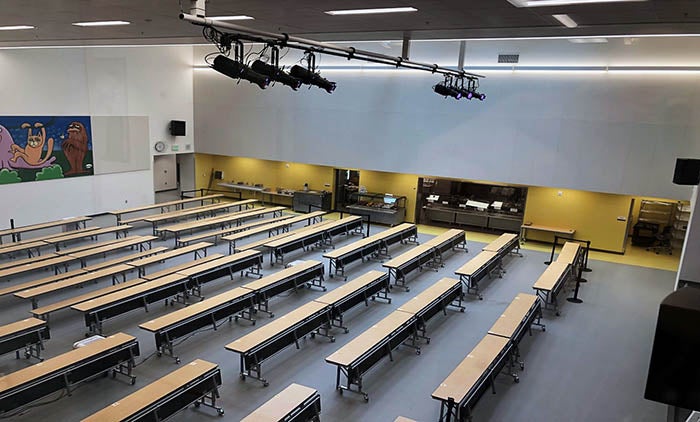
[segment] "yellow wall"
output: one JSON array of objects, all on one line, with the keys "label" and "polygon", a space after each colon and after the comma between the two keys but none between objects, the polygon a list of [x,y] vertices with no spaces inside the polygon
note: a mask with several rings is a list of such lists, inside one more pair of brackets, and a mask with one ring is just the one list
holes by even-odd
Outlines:
[{"label": "yellow wall", "polygon": [[[292,190],[303,190],[304,183],[308,183],[311,190],[331,190],[333,185],[333,167],[306,164],[274,161],[243,157],[233,157],[203,154],[195,154],[196,174],[196,188],[207,187],[209,182],[209,175],[212,169],[224,171],[223,182],[234,183],[243,182],[250,185],[261,184],[265,187],[275,191],[277,187]],[[276,197],[275,202],[292,204],[290,198]],[[252,193],[243,191],[243,198],[252,197]],[[222,182],[217,180],[212,185],[212,189],[226,189],[217,186],[216,182]]]},{"label": "yellow wall", "polygon": [[405,220],[408,222],[415,222],[416,193],[418,177],[417,175],[392,173],[364,170],[360,170],[360,178],[359,182],[361,186],[365,186],[368,192],[381,193],[390,193],[396,196],[406,196],[406,216]]},{"label": "yellow wall", "polygon": [[[622,252],[627,235],[626,229],[628,221],[618,221],[617,217],[628,218],[631,196],[619,195],[553,188],[529,187],[528,192],[524,221],[536,224],[572,228],[576,230],[575,239],[591,240],[591,247],[596,249],[617,252]],[[528,238],[551,241],[553,236],[534,232],[528,234]]]}]

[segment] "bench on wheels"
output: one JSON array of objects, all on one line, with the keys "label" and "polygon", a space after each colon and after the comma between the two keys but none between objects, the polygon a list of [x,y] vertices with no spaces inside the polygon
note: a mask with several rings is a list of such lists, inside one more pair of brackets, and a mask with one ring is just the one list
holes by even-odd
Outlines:
[{"label": "bench on wheels", "polygon": [[[431,395],[433,399],[440,401],[441,407],[439,421],[456,422],[471,421],[473,408],[490,386],[492,391],[495,395],[495,377],[507,366],[512,370],[512,345],[508,338],[487,334],[465,358],[448,376]],[[509,375],[513,377],[514,381],[518,382],[517,376],[511,372]]]},{"label": "bench on wheels", "polygon": [[47,322],[36,318],[29,318],[2,326],[0,326],[0,356],[14,351],[18,360],[20,357],[20,350],[24,348],[24,356],[27,358],[33,357],[43,362],[43,359],[40,355],[44,347],[43,341],[50,339],[50,334]]},{"label": "bench on wheels", "polygon": [[225,349],[240,354],[240,376],[243,381],[248,377],[261,381],[265,387],[270,384],[262,375],[262,363],[287,347],[294,345],[299,349],[299,341],[309,335],[314,338],[316,334],[328,337],[332,343],[336,339],[323,333],[318,329],[330,322],[329,305],[312,301],[305,304],[246,335],[226,345]]},{"label": "bench on wheels", "polygon": [[182,209],[185,204],[199,201],[202,207],[205,201],[210,201],[213,203],[220,200],[225,195],[221,194],[213,194],[204,196],[188,198],[160,203],[148,205],[113,211],[109,211],[108,214],[115,216],[118,224],[120,224],[124,215],[131,213],[151,210],[160,208],[160,213],[168,212],[173,205],[177,209]]},{"label": "bench on wheels", "polygon": [[270,251],[270,264],[284,264],[285,253],[286,254],[299,249],[307,250],[313,247],[332,247],[332,237],[342,234],[349,235],[354,233],[357,234],[362,234],[362,230],[363,222],[361,217],[357,216],[351,216],[335,221],[331,221],[321,225],[306,226],[310,228],[294,235],[282,237],[283,238],[270,240],[263,246]]},{"label": "bench on wheels", "polygon": [[[263,226],[234,234],[221,238],[229,242],[229,253],[233,253],[233,251],[242,251],[252,249],[256,249],[263,250],[265,244],[275,240],[290,236],[296,235],[309,230],[313,230],[322,225],[329,224],[333,221],[316,222],[294,230],[285,230],[286,226],[280,223],[274,223],[269,226]],[[268,232],[268,238],[264,238],[244,245],[236,246],[236,241],[250,236],[254,234],[264,233]],[[277,233],[273,235],[273,230]]]},{"label": "bench on wheels", "polygon": [[22,235],[29,232],[64,226],[65,227],[74,227],[75,230],[79,230],[82,226],[84,229],[86,222],[91,220],[91,217],[82,216],[80,217],[72,217],[54,221],[35,224],[0,230],[0,244],[3,244],[3,236],[11,236],[13,242],[17,242],[22,240]]},{"label": "bench on wheels", "polygon": [[299,384],[293,383],[250,414],[241,420],[241,422],[320,422],[321,400],[317,390]]},{"label": "bench on wheels", "polygon": [[269,309],[269,300],[278,295],[291,290],[295,291],[303,287],[317,287],[324,291],[327,289],[323,284],[324,278],[324,268],[322,263],[317,261],[309,260],[295,263],[295,265],[291,265],[284,269],[255,281],[246,284],[241,287],[255,292],[256,313],[261,312],[268,314],[271,318],[275,316]]},{"label": "bench on wheels", "polygon": [[180,247],[185,246],[192,242],[210,238],[213,238],[214,245],[218,243],[219,239],[225,236],[241,232],[244,232],[250,229],[255,229],[259,227],[281,222],[293,218],[293,215],[289,214],[283,214],[282,216],[266,219],[255,220],[250,222],[233,227],[203,232],[185,237],[180,237],[176,238],[176,247]]},{"label": "bench on wheels", "polygon": [[239,226],[245,219],[261,219],[267,214],[272,214],[272,217],[280,217],[285,207],[260,207],[255,209],[234,212],[216,216],[211,218],[206,218],[188,222],[171,225],[160,228],[159,232],[164,237],[171,233],[175,239],[175,247],[179,245],[181,236],[185,233],[192,233],[199,230],[218,227],[222,230],[230,229],[235,226]]},{"label": "bench on wheels", "polygon": [[133,236],[101,247],[88,248],[77,252],[66,250],[59,253],[65,256],[71,257],[75,259],[79,259],[83,268],[87,266],[88,259],[99,255],[105,256],[109,253],[125,248],[129,248],[138,247],[139,253],[151,248],[152,242],[158,238],[154,236]]},{"label": "bench on wheels", "polygon": [[[363,375],[386,356],[393,361],[392,351],[401,344],[414,348],[417,354],[421,354],[420,340],[430,341],[426,334],[426,322],[441,311],[446,312],[447,306],[452,306],[463,312],[465,308],[461,307],[462,285],[458,279],[443,278],[407,302],[395,311],[356,337],[344,346],[325,359],[328,363],[336,365],[336,390],[341,394],[345,391],[361,394],[366,402],[369,398],[368,393],[363,390]],[[347,382],[342,383],[343,376]]]},{"label": "bench on wheels", "polygon": [[64,272],[68,272],[68,266],[78,260],[76,258],[69,256],[59,256],[53,253],[45,255],[42,255],[41,258],[47,258],[37,261],[33,261],[25,263],[19,266],[15,266],[0,270],[0,280],[6,281],[13,277],[22,275],[33,272],[42,270],[53,269],[54,275],[58,275],[61,271],[62,267]]},{"label": "bench on wheels", "polygon": [[234,207],[238,207],[238,211],[242,211],[244,206],[246,209],[259,201],[251,199],[241,201],[220,203],[199,208],[193,208],[151,216],[141,219],[141,220],[151,224],[154,235],[160,235],[160,232],[158,228],[160,224],[169,221],[177,221],[192,217],[197,218],[203,215],[215,216],[218,211],[227,211]]},{"label": "bench on wheels", "polygon": [[146,273],[146,268],[151,265],[158,263],[164,262],[165,260],[185,255],[192,252],[195,260],[207,256],[207,248],[214,245],[208,242],[201,242],[181,248],[172,249],[160,254],[145,258],[130,262],[127,264],[137,269],[139,277],[144,277]]},{"label": "bench on wheels", "polygon": [[479,290],[479,282],[487,275],[490,279],[495,274],[502,279],[502,258],[497,252],[489,251],[482,251],[462,266],[455,271],[455,275],[459,275],[460,279],[467,288],[467,293],[475,295],[481,300],[484,299]]},{"label": "bench on wheels", "polygon": [[115,422],[162,421],[168,419],[192,405],[198,408],[202,405],[214,408],[219,415],[224,415],[224,409],[216,405],[216,401],[219,397],[218,389],[222,383],[221,372],[217,364],[211,363],[200,359],[196,360],[170,373],[150,384],[82,420],[82,422]]},{"label": "bench on wheels", "polygon": [[355,261],[360,260],[364,261],[370,259],[391,259],[387,249],[394,243],[401,242],[402,244],[410,242],[417,244],[417,225],[410,223],[403,223],[401,224],[352,243],[324,254],[323,257],[329,258],[329,276],[339,275],[347,279],[344,274],[345,266]]},{"label": "bench on wheels", "polygon": [[568,281],[573,278],[572,264],[566,262],[557,260],[549,265],[543,273],[534,284],[533,288],[544,304],[544,309],[549,310],[553,310],[558,317],[560,314],[559,307],[557,298],[562,289]]},{"label": "bench on wheels", "polygon": [[52,283],[46,284],[19,292],[14,293],[14,296],[21,299],[30,300],[32,304],[32,309],[37,309],[39,298],[46,295],[56,293],[69,288],[79,287],[89,283],[97,283],[101,278],[111,277],[113,285],[119,283],[119,276],[122,282],[126,282],[126,273],[133,271],[133,267],[125,264],[121,264],[112,267],[108,267],[94,272],[83,274]]},{"label": "bench on wheels", "polygon": [[394,281],[394,285],[401,286],[407,291],[411,291],[406,282],[406,276],[413,271],[417,269],[421,271],[426,267],[437,271],[439,267],[443,266],[443,254],[447,251],[453,249],[459,249],[467,251],[466,242],[466,235],[463,230],[451,229],[442,234],[437,236],[422,244],[409,250],[401,255],[382,264],[384,267],[389,269],[389,275]]},{"label": "bench on wheels", "polygon": [[331,324],[325,329],[329,330],[333,327],[343,329],[347,334],[350,330],[343,325],[343,315],[349,310],[362,303],[368,306],[370,300],[374,301],[376,297],[382,299],[390,304],[392,299],[387,296],[390,290],[389,278],[387,273],[379,271],[370,271],[338,287],[315,300],[317,302],[326,304],[330,306],[331,318]]},{"label": "bench on wheels", "polygon": [[133,227],[129,225],[119,225],[105,228],[97,228],[93,230],[85,232],[79,232],[75,233],[69,232],[62,236],[58,236],[44,241],[48,244],[53,246],[57,252],[60,251],[60,244],[66,244],[71,241],[82,240],[88,238],[98,240],[100,235],[115,233],[115,239],[124,238],[128,235],[128,231]]},{"label": "bench on wheels", "polygon": [[495,252],[503,256],[510,254],[517,255],[521,257],[523,256],[520,252],[520,244],[518,236],[516,234],[508,233],[504,233],[496,239],[485,246],[482,250],[487,251]]},{"label": "bench on wheels", "polygon": [[[191,296],[202,298],[201,293],[201,285],[220,277],[218,273],[216,277],[208,275],[213,271],[209,267],[186,273],[177,273],[169,275],[109,294],[76,304],[70,307],[75,310],[83,313],[88,330],[88,334],[101,334],[104,321],[136,309],[144,308],[148,312],[148,305],[162,300],[172,305],[176,302],[187,304],[187,299]],[[215,271],[221,271],[231,275],[237,271],[243,271],[247,268],[259,269],[262,258],[260,252],[252,251],[245,253],[227,256],[203,265],[224,260],[225,262],[218,266]]]},{"label": "bench on wheels", "polygon": [[28,258],[32,258],[35,256],[41,256],[41,248],[50,245],[45,241],[40,240],[38,241],[32,241],[12,243],[5,246],[5,245],[0,246],[0,255],[7,255],[9,258],[14,259],[14,255],[18,252],[26,252]]},{"label": "bench on wheels", "polygon": [[0,378],[0,414],[22,407],[50,394],[64,390],[70,395],[73,388],[78,384],[101,374],[111,371],[114,377],[119,373],[130,378],[132,386],[135,382],[135,377],[131,374],[135,364],[134,358],[139,355],[139,346],[136,338],[122,333],[118,333],[112,336],[94,341],[82,347],[46,360],[40,364],[34,365],[9,374]]},{"label": "bench on wheels", "polygon": [[501,315],[488,332],[488,334],[504,337],[510,340],[514,349],[513,358],[519,362],[521,370],[524,369],[524,362],[519,360],[520,356],[519,345],[526,333],[531,333],[531,328],[534,324],[539,327],[544,331],[546,330],[545,326],[541,323],[542,314],[541,303],[537,296],[523,293],[519,293]]}]

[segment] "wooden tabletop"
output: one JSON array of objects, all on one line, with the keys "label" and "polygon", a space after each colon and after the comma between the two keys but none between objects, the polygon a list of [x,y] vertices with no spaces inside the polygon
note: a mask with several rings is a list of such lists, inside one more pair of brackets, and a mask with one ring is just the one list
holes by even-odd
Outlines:
[{"label": "wooden tabletop", "polygon": [[236,206],[241,206],[258,202],[258,200],[251,199],[249,200],[245,200],[233,202],[223,202],[207,206],[187,209],[180,210],[168,213],[159,214],[144,218],[143,221],[150,222],[150,223],[159,222],[165,220],[199,214],[222,209],[225,209]]},{"label": "wooden tabletop", "polygon": [[456,403],[460,403],[479,379],[488,369],[500,352],[505,348],[509,341],[507,338],[500,337],[487,334],[466,357],[438,387],[432,394],[432,398],[447,402],[451,397]]},{"label": "wooden tabletop", "polygon": [[260,252],[252,250],[242,252],[224,256],[217,259],[192,266],[178,271],[177,273],[184,276],[195,276],[216,268],[249,258],[260,254]]},{"label": "wooden tabletop", "polygon": [[252,294],[250,290],[238,287],[199,302],[194,303],[184,308],[177,310],[155,319],[139,325],[140,328],[150,332],[157,332],[174,324],[205,312],[218,306],[237,299],[244,296]]},{"label": "wooden tabletop", "polygon": [[89,231],[95,230],[99,227],[93,226],[94,227],[89,227],[72,230],[65,232],[55,233],[39,236],[31,237],[31,238],[13,242],[7,242],[0,245],[0,249],[14,245],[19,245],[52,239],[58,237],[62,237],[70,234],[85,233]]},{"label": "wooden tabletop", "polygon": [[13,334],[26,330],[38,327],[46,326],[47,322],[43,320],[35,318],[28,318],[16,322],[1,326],[0,327],[0,339]]},{"label": "wooden tabletop", "polygon": [[489,334],[496,335],[508,338],[512,338],[512,337],[529,311],[538,299],[536,295],[521,293],[519,293],[500,316],[488,332]]},{"label": "wooden tabletop", "polygon": [[324,254],[323,257],[330,258],[337,258],[349,253],[353,252],[373,243],[380,241],[383,239],[395,234],[409,229],[415,226],[415,224],[409,223],[404,223],[359,240],[347,245]]},{"label": "wooden tabletop", "polygon": [[111,245],[117,243],[134,240],[142,237],[138,235],[133,235],[123,238],[117,238],[105,240],[97,242],[85,242],[67,249],[64,249],[56,253],[62,255],[68,255],[78,253]]},{"label": "wooden tabletop", "polygon": [[168,267],[153,273],[148,274],[141,276],[149,280],[154,280],[161,277],[178,272],[185,269],[208,262],[218,259],[224,256],[224,255],[218,253],[214,253],[196,260],[190,261],[177,265]]},{"label": "wooden tabletop", "polygon": [[488,263],[493,258],[497,257],[497,252],[489,251],[482,251],[471,259],[461,267],[454,272],[458,275],[470,276],[472,275]]},{"label": "wooden tabletop", "polygon": [[417,314],[423,310],[432,302],[448,291],[456,286],[461,284],[461,281],[446,277],[441,279],[409,300],[396,310],[413,314]]},{"label": "wooden tabletop", "polygon": [[198,197],[188,198],[160,203],[136,207],[120,210],[110,211],[107,213],[114,215],[118,215],[135,212],[158,208],[198,201],[205,200],[215,199],[220,198],[224,196],[223,194],[213,194],[205,196]]},{"label": "wooden tabletop", "polygon": [[414,318],[414,315],[406,312],[395,311],[356,337],[325,359],[328,363],[347,367],[359,358],[363,354],[383,340],[393,332]]},{"label": "wooden tabletop", "polygon": [[214,245],[213,243],[207,242],[201,242],[190,245],[179,248],[169,250],[163,253],[144,258],[134,261],[129,262],[128,264],[134,267],[143,267],[171,258],[180,256],[197,251],[205,249]]},{"label": "wooden tabletop", "polygon": [[67,308],[71,306],[88,300],[106,295],[138,285],[147,282],[148,280],[141,278],[136,278],[126,282],[120,283],[77,296],[71,297],[67,299],[37,308],[31,311],[32,314],[36,316],[42,316],[58,310]]},{"label": "wooden tabletop", "polygon": [[361,220],[361,217],[357,216],[351,216],[353,217],[348,217],[338,220],[332,221],[328,221],[308,226],[306,226],[304,230],[293,235],[284,237],[279,239],[275,239],[269,242],[264,244],[265,247],[272,248],[280,247],[289,243],[306,237],[312,234],[326,231],[349,223],[357,220]]},{"label": "wooden tabletop", "polygon": [[531,229],[540,231],[544,231],[572,235],[575,233],[575,229],[564,227],[558,227],[545,225],[533,224],[528,225],[524,224],[521,225],[521,229]]},{"label": "wooden tabletop", "polygon": [[31,264],[59,256],[58,254],[50,252],[52,253],[46,253],[42,255],[28,258],[12,260],[0,264],[0,270],[3,270],[15,267]]},{"label": "wooden tabletop", "polygon": [[496,239],[484,247],[482,251],[489,251],[498,252],[510,242],[519,237],[515,234],[509,233],[504,233]]},{"label": "wooden tabletop", "polygon": [[573,265],[575,259],[579,252],[580,248],[580,244],[575,242],[566,242],[562,248],[561,252],[558,255],[556,260],[565,262]]},{"label": "wooden tabletop", "polygon": [[90,257],[104,253],[112,252],[112,251],[153,241],[159,239],[155,236],[132,236],[125,240],[121,238],[121,241],[113,242],[104,246],[84,250],[79,252],[69,253],[59,252],[62,254],[80,259]]},{"label": "wooden tabletop", "polygon": [[[258,290],[280,281],[321,264],[320,262],[312,260],[308,260],[281,270],[241,286],[249,290]],[[255,251],[246,251],[249,252],[253,252],[260,253]]]},{"label": "wooden tabletop", "polygon": [[[310,230],[315,230],[319,227],[329,224],[332,221],[325,221],[309,225],[303,227],[278,234],[273,236],[246,244],[236,248],[238,251],[247,250],[263,246],[270,242],[304,233]],[[238,235],[242,235],[256,229],[252,229],[248,231],[237,233],[233,235],[224,237],[221,239],[228,240],[236,240]]]},{"label": "wooden tabletop", "polygon": [[551,263],[543,273],[538,279],[533,286],[534,289],[547,291],[551,291],[555,286],[557,282],[561,277],[569,268],[570,264],[566,262],[562,261],[556,261]]},{"label": "wooden tabletop", "polygon": [[239,353],[245,353],[263,343],[282,332],[292,327],[307,318],[323,310],[328,308],[328,305],[312,301],[307,303],[284,315],[277,317],[265,325],[230,343],[225,346],[225,349]]},{"label": "wooden tabletop", "polygon": [[149,249],[132,254],[127,255],[101,262],[92,264],[83,268],[88,272],[93,271],[110,266],[116,265],[122,263],[128,263],[168,250],[168,248],[163,246],[159,246],[155,247],[152,247]]},{"label": "wooden tabletop", "polygon": [[91,217],[82,216],[80,217],[73,217],[47,222],[36,224],[17,227],[13,229],[8,229],[0,230],[0,236],[20,233],[24,233],[30,231],[38,230],[60,226],[65,225],[79,223],[91,220]]},{"label": "wooden tabletop", "polygon": [[384,272],[372,270],[338,287],[318,298],[314,301],[329,305],[333,305],[348,296],[386,275],[386,273]]},{"label": "wooden tabletop", "polygon": [[122,421],[134,415],[141,410],[158,401],[188,384],[193,381],[218,367],[219,365],[198,359],[186,365],[185,365],[131,394],[84,419],[81,421],[100,422],[117,422]]},{"label": "wooden tabletop", "polygon": [[207,218],[170,225],[160,228],[161,231],[176,233],[187,230],[214,225],[222,223],[226,223],[233,220],[239,220],[245,218],[252,217],[285,209],[284,207],[267,208],[263,207],[258,208],[238,211],[215,216],[216,217]]},{"label": "wooden tabletop", "polygon": [[415,420],[407,418],[402,416],[398,416],[394,421],[395,422],[416,422]]},{"label": "wooden tabletop", "polygon": [[42,278],[23,283],[17,284],[1,289],[0,290],[0,296],[2,296],[25,290],[46,284],[51,283],[75,276],[88,273],[83,269],[77,269],[65,273],[53,274],[47,277]]},{"label": "wooden tabletop", "polygon": [[47,239],[46,241],[42,241],[24,242],[21,244],[16,244],[12,243],[7,245],[0,245],[0,254],[7,254],[20,251],[24,251],[28,249],[38,248],[46,246],[50,243]]},{"label": "wooden tabletop", "polygon": [[0,393],[4,392],[46,375],[60,370],[69,366],[86,360],[92,357],[97,356],[115,347],[125,345],[136,340],[136,338],[123,333],[118,333],[103,339],[93,342],[83,347],[69,351],[65,353],[11,373],[0,378]]},{"label": "wooden tabletop", "polygon": [[105,268],[97,271],[79,275],[43,285],[18,292],[13,295],[19,298],[29,299],[74,286],[78,286],[92,281],[96,281],[102,278],[120,274],[130,271],[134,268],[126,264],[122,264]]},{"label": "wooden tabletop", "polygon": [[444,233],[437,236],[425,242],[424,241],[424,245],[429,245],[434,247],[439,245],[446,241],[455,237],[462,236],[465,234],[464,230],[458,229],[450,229]]},{"label": "wooden tabletop", "polygon": [[317,392],[315,389],[294,383],[273,397],[268,401],[253,412],[241,420],[241,422],[277,422],[281,421],[301,404],[313,397]]},{"label": "wooden tabletop", "polygon": [[72,309],[82,312],[88,312],[106,305],[125,300],[129,298],[160,287],[179,282],[186,279],[187,277],[176,273],[151,281],[139,284],[135,286],[102,296],[71,306]]},{"label": "wooden tabletop", "polygon": [[46,243],[53,244],[64,242],[72,240],[82,239],[88,237],[122,231],[127,231],[134,228],[130,225],[123,224],[125,225],[113,226],[104,228],[94,227],[94,230],[89,231],[85,232],[75,233],[67,232],[64,236],[60,236],[53,238],[45,240]]},{"label": "wooden tabletop", "polygon": [[52,266],[61,264],[72,261],[76,258],[68,256],[57,256],[51,255],[49,259],[37,261],[18,266],[11,267],[0,271],[0,278],[12,275],[20,274],[26,272],[33,271],[45,268],[51,268]]},{"label": "wooden tabletop", "polygon": [[390,268],[397,268],[411,261],[417,257],[434,249],[434,245],[429,245],[425,243],[412,248],[400,255],[382,264],[383,267]]}]

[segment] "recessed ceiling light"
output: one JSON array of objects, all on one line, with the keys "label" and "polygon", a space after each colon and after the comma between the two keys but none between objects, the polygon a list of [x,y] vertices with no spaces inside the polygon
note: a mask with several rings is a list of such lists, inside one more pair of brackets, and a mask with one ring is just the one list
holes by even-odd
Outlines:
[{"label": "recessed ceiling light", "polygon": [[234,15],[232,16],[222,16],[206,17],[209,19],[213,21],[229,21],[248,20],[254,20],[254,17],[249,16],[245,15]]},{"label": "recessed ceiling light", "polygon": [[16,25],[12,26],[0,26],[0,30],[6,31],[15,30],[20,30],[35,29],[35,27],[34,26],[26,25]]},{"label": "recessed ceiling light", "polygon": [[572,43],[578,44],[595,43],[608,43],[608,40],[605,38],[571,38],[567,40]]},{"label": "recessed ceiling light", "polygon": [[552,16],[565,26],[569,28],[576,28],[578,25],[569,15],[565,14],[553,14]]},{"label": "recessed ceiling light", "polygon": [[91,22],[76,22],[71,24],[75,26],[86,27],[110,26],[128,25],[131,23],[127,21],[93,21]]},{"label": "recessed ceiling light", "polygon": [[647,1],[649,0],[507,0],[516,7],[546,7],[551,6],[574,5],[586,4],[601,3],[631,2],[636,2]]},{"label": "recessed ceiling light", "polygon": [[336,10],[328,11],[323,12],[330,15],[357,15],[372,14],[393,13],[416,12],[418,9],[411,7],[395,7],[391,8],[383,8],[361,9]]}]

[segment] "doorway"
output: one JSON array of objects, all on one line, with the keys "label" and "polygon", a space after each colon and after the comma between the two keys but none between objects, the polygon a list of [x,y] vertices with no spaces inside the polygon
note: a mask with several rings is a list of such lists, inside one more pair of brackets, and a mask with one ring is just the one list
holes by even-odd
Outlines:
[{"label": "doorway", "polygon": [[346,206],[351,203],[351,194],[357,192],[359,188],[360,172],[356,170],[344,169],[335,169],[335,199],[334,208],[339,211],[344,211]]}]

